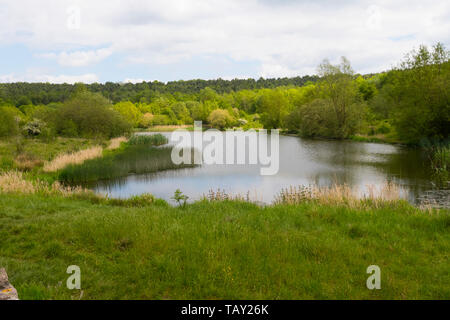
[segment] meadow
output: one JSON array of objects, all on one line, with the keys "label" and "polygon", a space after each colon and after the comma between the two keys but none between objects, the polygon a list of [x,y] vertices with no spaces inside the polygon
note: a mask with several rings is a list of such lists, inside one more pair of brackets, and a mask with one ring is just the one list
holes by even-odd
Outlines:
[{"label": "meadow", "polygon": [[[11,281],[18,290],[20,299],[450,299],[449,259],[450,243],[450,217],[447,211],[424,212],[402,201],[378,207],[354,208],[344,205],[325,205],[318,202],[307,202],[297,205],[276,205],[262,208],[250,203],[239,201],[201,201],[181,207],[167,206],[164,202],[128,205],[124,202],[97,202],[81,197],[5,194],[0,194],[0,232],[0,265],[6,267]],[[81,269],[82,289],[71,291],[66,288],[66,270],[69,265],[78,265]],[[367,290],[366,285],[366,268],[373,263],[381,267],[381,290]]]}]

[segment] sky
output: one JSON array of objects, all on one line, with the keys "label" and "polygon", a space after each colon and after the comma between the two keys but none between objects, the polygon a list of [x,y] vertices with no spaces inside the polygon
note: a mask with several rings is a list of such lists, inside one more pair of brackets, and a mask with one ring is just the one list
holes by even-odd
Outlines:
[{"label": "sky", "polygon": [[450,0],[389,0],[314,0],[99,0],[0,0],[0,82],[34,82],[69,83],[163,81],[198,79],[270,78],[315,75],[317,66],[325,58],[336,64],[343,55],[349,59],[355,71],[362,74],[383,71],[397,65],[406,53],[422,44],[430,46],[439,41],[450,48]]}]

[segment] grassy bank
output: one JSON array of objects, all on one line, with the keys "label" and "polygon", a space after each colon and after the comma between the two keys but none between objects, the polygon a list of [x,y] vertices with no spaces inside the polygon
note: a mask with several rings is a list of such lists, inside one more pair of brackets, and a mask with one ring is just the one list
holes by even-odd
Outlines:
[{"label": "grassy bank", "polygon": [[[0,265],[6,267],[12,283],[17,288],[21,299],[37,299],[80,298],[81,291],[69,291],[65,286],[67,266],[75,264],[81,267],[83,299],[214,299],[218,298],[255,299],[339,298],[366,299],[450,299],[449,259],[450,241],[450,218],[448,212],[425,213],[402,202],[393,205],[372,209],[359,210],[344,206],[331,206],[309,203],[261,208],[249,203],[228,201],[200,202],[178,208],[150,204],[144,207],[125,207],[120,204],[100,203],[58,196],[22,195],[0,195]],[[381,290],[370,291],[366,287],[366,268],[373,263],[381,267]]]},{"label": "grassy bank", "polygon": [[45,163],[55,158],[59,155],[72,153],[99,145],[106,146],[108,142],[107,141],[91,139],[67,138],[59,137],[49,141],[33,138],[26,138],[18,137],[16,138],[4,139],[0,140],[0,169],[16,169],[28,171],[41,169]]}]

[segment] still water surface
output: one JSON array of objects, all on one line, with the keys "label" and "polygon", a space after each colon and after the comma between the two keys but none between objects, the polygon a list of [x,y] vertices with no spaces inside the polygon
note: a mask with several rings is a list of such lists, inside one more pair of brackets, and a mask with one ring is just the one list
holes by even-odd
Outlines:
[{"label": "still water surface", "polygon": [[[196,200],[209,191],[220,189],[233,194],[249,194],[252,200],[270,203],[281,189],[289,186],[310,185],[328,186],[336,183],[349,185],[362,192],[366,191],[368,185],[381,186],[387,181],[393,181],[402,187],[405,198],[414,203],[424,191],[431,189],[430,173],[427,164],[425,155],[419,150],[394,145],[345,141],[311,140],[288,136],[280,136],[280,165],[278,173],[272,176],[261,176],[259,165],[203,165],[193,168],[164,171],[150,174],[136,175],[110,180],[96,182],[91,188],[100,193],[108,194],[112,197],[124,198],[144,193],[149,193],[169,201],[178,188],[192,200]],[[162,133],[170,139],[171,133]]]}]

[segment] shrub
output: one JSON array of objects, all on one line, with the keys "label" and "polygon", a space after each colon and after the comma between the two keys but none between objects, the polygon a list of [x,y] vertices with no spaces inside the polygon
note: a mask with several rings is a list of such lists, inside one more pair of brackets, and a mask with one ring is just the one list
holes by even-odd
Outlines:
[{"label": "shrub", "polygon": [[145,113],[142,117],[139,125],[144,128],[146,128],[150,127],[153,123],[153,121],[154,115],[150,113]]},{"label": "shrub", "polygon": [[38,119],[34,118],[33,120],[28,122],[22,129],[26,135],[32,136],[36,136],[41,134],[44,127],[45,127],[45,123]]},{"label": "shrub", "polygon": [[18,114],[20,111],[13,107],[8,107],[4,106],[6,107],[0,107],[0,137],[5,137],[17,135],[19,132],[19,124],[20,118]]},{"label": "shrub", "polygon": [[108,100],[99,94],[82,91],[64,104],[61,108],[57,110],[56,121],[55,125],[57,132],[69,136],[96,137],[105,137],[109,138],[123,135],[131,130],[131,124],[122,117],[119,112],[114,110]]},{"label": "shrub", "polygon": [[212,111],[208,118],[208,121],[210,125],[221,130],[231,125],[233,121],[233,119],[227,110],[217,109],[213,111]]}]

